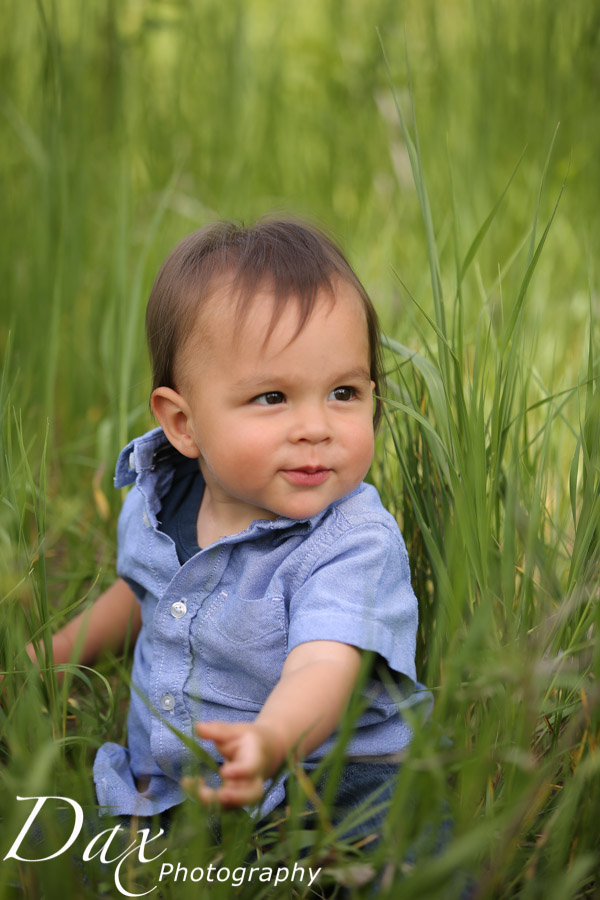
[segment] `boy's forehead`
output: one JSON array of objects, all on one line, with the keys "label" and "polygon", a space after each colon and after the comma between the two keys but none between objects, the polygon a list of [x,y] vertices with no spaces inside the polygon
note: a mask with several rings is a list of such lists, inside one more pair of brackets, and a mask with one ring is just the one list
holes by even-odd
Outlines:
[{"label": "boy's forehead", "polygon": [[286,343],[292,344],[314,313],[321,310],[330,311],[339,304],[352,307],[360,314],[357,318],[360,328],[364,327],[365,339],[368,343],[366,316],[362,300],[352,285],[339,281],[333,285],[331,291],[324,287],[317,290],[307,316],[303,316],[303,306],[300,298],[293,294],[279,298],[271,284],[264,284],[250,294],[243,295],[235,287],[233,278],[218,285],[199,311],[182,350],[180,363],[177,367],[182,375],[190,363],[195,367],[199,363],[210,358],[221,366],[227,365],[232,358],[231,354],[240,354],[249,344],[253,351],[266,349],[272,338],[276,341],[284,334]]},{"label": "boy's forehead", "polygon": [[366,324],[362,301],[353,286],[339,280],[330,286],[324,284],[316,289],[309,303],[294,292],[279,296],[273,284],[267,281],[250,290],[243,284],[239,287],[232,276],[215,287],[198,313],[191,333],[204,344],[227,343],[239,345],[246,334],[252,331],[252,336],[266,343],[271,335],[280,328],[287,331],[292,327],[296,336],[314,312],[324,306],[330,309],[338,303],[351,303],[361,310]]}]

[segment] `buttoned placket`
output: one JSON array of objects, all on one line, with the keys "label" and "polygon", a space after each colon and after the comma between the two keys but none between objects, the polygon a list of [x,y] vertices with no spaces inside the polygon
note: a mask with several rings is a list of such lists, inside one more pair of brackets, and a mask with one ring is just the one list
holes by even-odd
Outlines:
[{"label": "buttoned placket", "polygon": [[[181,743],[169,726],[191,736],[193,723],[185,701],[184,692],[193,662],[190,635],[194,618],[202,613],[202,608],[212,597],[225,569],[231,547],[216,544],[201,553],[192,566],[186,564],[178,570],[155,609],[153,624],[153,658],[150,678],[149,693],[151,701],[160,714],[152,717],[151,744],[152,755],[164,771],[168,770],[170,760],[187,757],[192,761],[191,751],[182,748]],[[190,583],[193,572],[194,584]]]}]

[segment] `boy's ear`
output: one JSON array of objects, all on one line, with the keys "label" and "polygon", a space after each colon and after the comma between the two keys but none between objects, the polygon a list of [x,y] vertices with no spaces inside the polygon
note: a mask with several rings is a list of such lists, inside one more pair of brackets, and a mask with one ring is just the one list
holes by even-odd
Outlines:
[{"label": "boy's ear", "polygon": [[168,440],[180,453],[190,458],[196,458],[201,455],[191,431],[192,422],[190,409],[184,398],[173,389],[166,387],[159,387],[152,392],[151,399],[151,407],[154,414],[163,429]]}]

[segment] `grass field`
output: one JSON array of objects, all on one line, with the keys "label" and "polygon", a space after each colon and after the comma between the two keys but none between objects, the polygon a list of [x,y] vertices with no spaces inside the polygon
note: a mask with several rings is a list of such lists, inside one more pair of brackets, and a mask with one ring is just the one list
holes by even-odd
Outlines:
[{"label": "grass field", "polygon": [[[161,260],[182,235],[215,218],[251,220],[272,209],[307,214],[334,231],[382,314],[389,378],[386,415],[370,477],[403,528],[420,605],[418,673],[436,696],[433,725],[415,734],[375,863],[385,871],[377,893],[395,898],[458,898],[467,875],[478,898],[565,900],[600,896],[600,711],[598,617],[600,550],[600,309],[598,289],[600,167],[600,13],[594,0],[511,0],[477,4],[462,0],[309,0],[295,5],[266,0],[90,0],[5,0],[0,11],[1,301],[0,606],[3,704],[0,714],[0,851],[3,858],[32,806],[15,798],[58,794],[94,804],[90,765],[100,743],[124,739],[128,660],[106,659],[93,671],[72,667],[61,684],[50,670],[42,683],[22,650],[30,638],[48,649],[51,633],[114,579],[116,521],[122,498],[111,486],[116,455],[125,442],[151,425],[143,325],[145,300]],[[349,884],[352,896],[370,896],[365,849],[347,847],[326,825],[309,835],[293,810],[278,832],[256,834],[234,815],[224,817],[221,864],[240,867],[254,841],[265,864],[296,859],[304,843],[330,873],[319,889],[297,884],[296,896],[318,896],[323,886]],[[67,853],[48,863],[0,862],[0,896],[33,898],[121,896],[106,873],[77,869]],[[200,809],[190,802],[175,833],[198,867],[216,859]],[[445,848],[436,856],[428,846],[408,865],[407,850],[448,809],[455,825]],[[231,897],[232,884],[162,883],[155,897]],[[137,895],[156,883],[157,866],[129,862],[122,883]],[[242,898],[290,896],[290,885],[242,884],[232,893]]]}]

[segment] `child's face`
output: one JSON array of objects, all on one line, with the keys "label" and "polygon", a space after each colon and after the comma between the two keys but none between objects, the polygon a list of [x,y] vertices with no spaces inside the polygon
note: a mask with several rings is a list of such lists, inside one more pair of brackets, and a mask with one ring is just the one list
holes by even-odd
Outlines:
[{"label": "child's face", "polygon": [[213,510],[222,510],[229,525],[222,533],[245,530],[253,519],[283,516],[297,519],[312,516],[357,487],[367,473],[374,451],[372,387],[366,316],[354,288],[340,281],[337,285],[333,305],[328,293],[318,294],[312,314],[297,337],[298,307],[294,302],[287,306],[265,345],[264,338],[271,321],[272,305],[270,293],[256,297],[242,326],[235,332],[235,306],[226,289],[214,296],[214,309],[184,349],[180,377],[189,443],[187,455],[198,457]]}]

